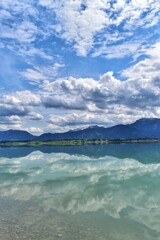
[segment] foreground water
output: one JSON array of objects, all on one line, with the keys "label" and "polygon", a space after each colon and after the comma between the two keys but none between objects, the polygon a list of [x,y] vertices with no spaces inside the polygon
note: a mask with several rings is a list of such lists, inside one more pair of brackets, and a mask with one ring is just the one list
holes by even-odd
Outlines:
[{"label": "foreground water", "polygon": [[68,240],[154,240],[160,240],[160,144],[138,144],[110,145],[63,147],[44,147],[34,148],[30,147],[10,148],[0,148],[0,240],[13,240],[17,239],[42,240],[55,240],[59,239]]}]

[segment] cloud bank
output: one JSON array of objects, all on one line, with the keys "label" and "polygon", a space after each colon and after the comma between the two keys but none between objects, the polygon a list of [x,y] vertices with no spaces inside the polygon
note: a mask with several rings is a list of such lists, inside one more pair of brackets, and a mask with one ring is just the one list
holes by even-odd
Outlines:
[{"label": "cloud bank", "polygon": [[[2,66],[0,66],[0,129],[16,128],[31,129],[37,131],[63,131],[73,128],[86,127],[91,124],[96,125],[109,126],[119,123],[127,123],[143,117],[160,117],[160,78],[160,59],[159,55],[160,47],[158,25],[160,4],[158,0],[141,1],[129,0],[105,1],[59,0],[40,0],[36,2],[14,0],[0,1],[0,25],[1,29],[0,36],[0,57],[3,56]],[[99,70],[100,76],[94,76],[95,69]]]}]

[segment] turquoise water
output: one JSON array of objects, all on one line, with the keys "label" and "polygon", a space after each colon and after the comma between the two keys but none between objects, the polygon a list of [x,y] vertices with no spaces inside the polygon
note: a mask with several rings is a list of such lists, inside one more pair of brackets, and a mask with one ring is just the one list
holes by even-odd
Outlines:
[{"label": "turquoise water", "polygon": [[113,144],[109,145],[100,145],[65,147],[40,147],[34,148],[30,147],[10,148],[0,148],[0,240],[29,239],[34,239],[55,240],[59,239],[68,240],[130,240],[160,240],[160,144],[130,144],[116,145]]}]

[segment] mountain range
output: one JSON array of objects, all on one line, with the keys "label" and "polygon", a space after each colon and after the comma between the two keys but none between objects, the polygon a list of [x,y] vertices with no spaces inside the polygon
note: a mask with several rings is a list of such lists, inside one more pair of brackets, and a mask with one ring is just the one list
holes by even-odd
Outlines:
[{"label": "mountain range", "polygon": [[62,140],[73,139],[85,139],[83,140],[90,139],[127,139],[148,138],[160,138],[160,119],[158,118],[142,118],[131,124],[125,124],[127,125],[122,124],[107,128],[98,126],[93,126],[80,130],[69,131],[64,133],[45,133],[39,136],[35,136],[26,131],[18,130],[14,130],[0,131],[0,141],[28,141],[32,140],[39,141]]}]

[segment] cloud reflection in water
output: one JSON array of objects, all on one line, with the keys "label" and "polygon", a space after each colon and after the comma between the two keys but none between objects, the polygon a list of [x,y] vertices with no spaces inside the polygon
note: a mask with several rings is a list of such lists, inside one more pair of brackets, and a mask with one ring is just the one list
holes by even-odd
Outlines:
[{"label": "cloud reflection in water", "polygon": [[94,212],[101,210],[116,219],[121,218],[123,214],[129,218],[141,224],[144,224],[148,227],[153,230],[159,231],[160,207],[160,194],[159,190],[160,182],[160,163],[143,164],[134,159],[128,158],[120,159],[116,157],[105,156],[97,158],[97,157],[63,153],[55,153],[47,154],[37,151],[23,157],[9,159],[7,158],[0,158],[0,197],[10,197],[16,200],[25,201],[36,199],[37,203],[46,211],[53,209],[63,213],[67,212],[73,214],[83,212]]}]

